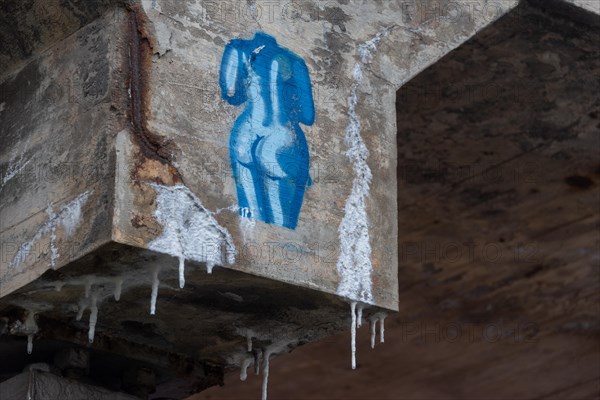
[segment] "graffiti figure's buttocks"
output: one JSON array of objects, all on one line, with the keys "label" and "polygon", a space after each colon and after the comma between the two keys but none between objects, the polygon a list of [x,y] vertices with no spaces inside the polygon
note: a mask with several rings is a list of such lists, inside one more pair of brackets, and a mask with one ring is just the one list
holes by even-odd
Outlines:
[{"label": "graffiti figure's buttocks", "polygon": [[314,107],[309,73],[304,61],[290,50],[280,47],[274,38],[264,33],[257,33],[252,40],[234,39],[226,46],[221,63],[220,84],[224,100],[235,106],[244,104],[245,108],[232,127],[230,138],[230,157],[235,179],[241,216],[294,229],[297,224],[305,190],[311,183],[309,175],[309,151],[305,136],[299,124],[310,125],[314,123]]}]

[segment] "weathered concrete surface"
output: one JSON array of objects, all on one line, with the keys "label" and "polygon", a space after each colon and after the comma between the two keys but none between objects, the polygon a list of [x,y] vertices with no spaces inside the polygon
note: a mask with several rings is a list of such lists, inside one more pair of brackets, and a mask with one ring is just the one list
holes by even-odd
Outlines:
[{"label": "weathered concrete surface", "polygon": [[594,13],[600,15],[600,2],[593,0],[562,0],[581,8]]},{"label": "weathered concrete surface", "polygon": [[[396,90],[405,82],[515,6],[516,1],[438,2],[305,1],[292,8],[283,2],[155,1],[124,7],[120,1],[94,21],[82,19],[83,28],[65,38],[74,24],[63,30],[53,48],[32,34],[32,51],[6,50],[15,61],[2,79],[1,133],[8,146],[2,148],[2,256],[0,290],[2,312],[25,348],[27,307],[40,317],[34,340],[59,338],[82,346],[88,341],[88,324],[75,321],[76,312],[96,297],[99,315],[93,348],[120,354],[128,353],[165,371],[171,368],[204,387],[218,382],[224,366],[239,366],[245,338],[235,328],[261,330],[258,346],[264,348],[282,336],[293,345],[314,340],[349,326],[345,300],[361,300],[376,306],[366,311],[367,316],[381,308],[398,309],[398,239],[396,175]],[[304,127],[310,149],[314,185],[307,190],[298,227],[292,230],[258,222],[249,225],[239,215],[229,161],[229,131],[239,111],[221,100],[218,71],[224,45],[233,38],[252,38],[257,31],[265,32],[306,61],[312,82],[317,117],[314,126]],[[345,152],[358,144],[345,140],[352,121],[360,121],[358,132],[370,154],[363,160],[374,175],[365,202],[372,268],[367,280],[372,286],[372,299],[338,290],[345,270],[339,268],[340,251],[353,251],[352,240],[342,246],[339,229],[347,217],[353,185],[362,184],[355,160],[349,160]],[[48,181],[36,177],[26,185],[30,165],[45,171],[66,169],[76,162],[74,178]],[[154,270],[160,280],[156,316],[147,315]],[[186,262],[186,288],[177,289],[177,256]],[[192,371],[172,367],[189,354]],[[110,299],[119,281],[122,286],[122,304]],[[405,233],[415,225],[400,218],[400,227]],[[402,207],[414,197],[402,191]],[[203,271],[212,264],[219,265],[210,276]],[[434,206],[425,213],[430,217],[438,212]],[[194,235],[207,233],[210,241]],[[54,84],[63,90],[49,90]]]},{"label": "weathered concrete surface", "polygon": [[[340,2],[334,6],[329,2],[308,1],[290,5],[283,2],[177,2],[143,1],[142,34],[149,39],[152,57],[145,83],[147,133],[154,135],[162,156],[168,154],[178,172],[176,179],[164,168],[149,165],[141,168],[143,179],[121,180],[116,192],[123,195],[116,204],[115,238],[125,244],[148,246],[161,230],[149,217],[154,207],[152,189],[139,184],[139,180],[167,180],[165,184],[182,183],[201,200],[202,205],[210,211],[225,210],[214,216],[223,228],[230,233],[237,252],[231,268],[332,293],[338,293],[343,274],[339,267],[340,254],[346,251],[338,233],[346,217],[345,208],[357,173],[346,155],[345,133],[349,123],[349,97],[356,91],[356,115],[362,126],[360,133],[369,152],[367,164],[374,175],[366,202],[366,213],[369,219],[368,235],[371,248],[373,298],[368,300],[352,293],[345,297],[393,309],[397,307],[396,266],[397,262],[395,186],[395,120],[393,107],[396,89],[402,83],[514,6],[516,1],[503,1],[492,7],[484,3],[460,2],[452,6],[436,3]],[[317,113],[315,125],[305,129],[310,149],[314,186],[307,191],[298,226],[295,231],[257,222],[248,232],[236,208],[235,186],[229,167],[229,132],[239,112],[220,98],[219,67],[224,45],[234,38],[251,38],[259,30],[276,37],[279,44],[295,52],[306,61],[311,75]],[[125,158],[126,167],[118,167],[124,177],[138,172],[140,164]],[[361,78],[356,78],[354,71],[358,66],[363,72]]]},{"label": "weathered concrete surface", "polygon": [[126,126],[127,103],[124,95],[127,69],[126,51],[125,10],[113,9],[75,33],[52,45],[42,52],[31,57],[23,67],[0,78],[0,133],[3,143],[0,155],[2,178],[0,189],[0,237],[2,253],[0,268],[0,298],[34,280],[51,267],[60,267],[111,240],[111,224],[114,171],[114,137],[120,126]]},{"label": "weathered concrete surface", "polygon": [[52,51],[52,46],[101,16],[117,4],[119,0],[102,0],[72,1],[50,0],[40,1],[4,0],[0,5],[0,42],[2,46],[0,50],[0,71],[4,72],[18,69],[35,57],[46,51]]},{"label": "weathered concrete surface", "polygon": [[[4,136],[13,141],[4,149],[3,222],[3,295],[34,279],[51,266],[59,267],[110,240],[147,248],[164,230],[154,218],[156,191],[148,183],[185,184],[209,212],[225,209],[214,217],[217,225],[230,234],[236,256],[230,268],[337,294],[343,271],[339,269],[340,245],[339,229],[355,172],[345,155],[344,133],[348,124],[348,96],[356,89],[356,116],[362,123],[362,136],[369,151],[368,168],[375,173],[366,202],[372,269],[369,279],[375,293],[364,301],[392,309],[397,308],[395,225],[395,206],[394,173],[394,139],[393,100],[397,86],[516,4],[512,0],[494,6],[461,3],[462,10],[432,4],[342,3],[337,8],[316,2],[304,2],[298,10],[284,9],[274,14],[237,14],[268,7],[264,4],[218,3],[202,3],[146,2],[132,9],[113,8],[97,21],[35,57],[24,68],[4,77],[5,94],[11,92],[11,82],[30,81],[34,98],[53,84],[58,87],[52,105],[15,95],[22,103],[3,102]],[[233,184],[228,168],[227,133],[236,111],[218,98],[217,69],[224,44],[233,37],[248,37],[258,30],[267,31],[306,60],[314,85],[318,123],[306,131],[312,155],[315,184],[307,193],[298,229],[290,230],[259,223],[244,237],[238,214],[226,209],[235,204]],[[72,180],[47,183],[36,177],[32,187],[17,182],[28,165],[50,172],[57,162],[64,171],[74,161],[78,170]],[[77,243],[71,243],[60,213],[71,202],[83,203]],[[26,135],[19,135],[19,129],[26,129],[42,139],[46,135],[57,148],[50,151],[31,151]],[[114,139],[119,131],[132,151],[115,167]],[[37,69],[37,62],[52,70],[36,79],[25,75]],[[114,169],[117,173],[116,203],[111,205]],[[362,81],[353,82],[354,67],[364,68]],[[32,33],[33,47],[43,48],[45,43]],[[67,146],[75,140],[92,140],[76,146]],[[75,132],[101,132],[93,135],[79,135]],[[227,16],[230,9],[236,9],[232,20]],[[94,180],[102,183],[100,188],[92,188]],[[107,29],[97,30],[103,20]],[[30,114],[17,113],[30,107]],[[61,49],[82,49],[72,53]],[[78,173],[92,171],[92,177]],[[31,205],[16,200],[26,198]],[[355,294],[343,293],[352,300]],[[115,218],[110,227],[113,207]]]},{"label": "weathered concrete surface", "polygon": [[[226,269],[216,269],[210,276],[196,263],[191,263],[184,290],[178,288],[176,269],[166,267],[170,261],[168,256],[115,244],[111,244],[56,271],[50,271],[34,283],[3,299],[0,309],[8,331],[21,338],[17,343],[18,356],[0,375],[23,368],[25,363],[45,360],[43,353],[56,354],[57,349],[48,342],[58,340],[95,351],[117,354],[128,358],[129,363],[150,368],[157,373],[157,390],[167,390],[160,386],[175,379],[183,379],[178,392],[183,396],[221,382],[224,366],[237,367],[247,355],[247,341],[249,335],[257,352],[273,343],[286,343],[291,348],[326,337],[348,327],[347,304],[335,296]],[[155,315],[150,315],[152,276],[155,269],[160,270]],[[98,320],[91,345],[89,339],[91,310],[95,303],[97,307]],[[28,332],[21,328],[21,321],[27,321],[30,312],[35,314],[35,331]],[[26,356],[25,334],[34,332],[32,356]],[[92,377],[96,380],[101,373],[92,365]],[[366,318],[377,310],[365,310]],[[113,390],[128,390],[118,384]],[[114,364],[123,365],[115,359]]]}]

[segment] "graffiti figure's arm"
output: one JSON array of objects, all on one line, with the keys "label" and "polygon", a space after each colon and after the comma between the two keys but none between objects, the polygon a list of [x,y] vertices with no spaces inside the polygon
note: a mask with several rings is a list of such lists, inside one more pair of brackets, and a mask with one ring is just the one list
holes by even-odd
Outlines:
[{"label": "graffiti figure's arm", "polygon": [[244,84],[246,80],[247,74],[244,57],[243,48],[239,40],[234,39],[225,47],[221,63],[219,84],[222,92],[222,96],[224,100],[233,105],[239,105],[243,103],[248,99],[244,88]]},{"label": "graffiti figure's arm", "polygon": [[296,87],[297,87],[297,94],[299,98],[297,99],[298,113],[298,121],[303,124],[309,126],[313,124],[315,119],[315,113],[312,90],[309,73],[306,64],[302,59],[299,58],[293,62],[293,75]]}]

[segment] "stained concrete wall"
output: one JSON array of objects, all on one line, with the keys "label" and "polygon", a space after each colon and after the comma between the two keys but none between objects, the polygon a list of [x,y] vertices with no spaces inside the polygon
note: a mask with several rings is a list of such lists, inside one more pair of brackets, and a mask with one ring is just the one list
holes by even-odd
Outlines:
[{"label": "stained concrete wall", "polygon": [[[197,2],[143,1],[139,3],[102,3],[103,16],[91,23],[96,15],[88,10],[62,10],[65,22],[52,35],[50,24],[42,24],[30,35],[23,33],[16,38],[29,44],[28,50],[7,48],[4,62],[15,70],[4,77],[3,126],[12,141],[4,148],[3,223],[2,293],[7,294],[50,268],[59,267],[109,240],[154,249],[182,258],[224,266],[391,309],[397,309],[397,281],[394,98],[400,84],[515,6],[516,1],[489,3],[387,2],[246,2]],[[229,158],[229,132],[240,111],[222,100],[219,88],[219,66],[225,45],[234,38],[251,39],[256,32],[268,33],[307,64],[316,111],[315,124],[303,127],[309,148],[313,186],[306,191],[297,228],[289,229],[240,217]],[[170,241],[180,242],[158,217],[161,190],[182,192],[162,194],[165,203],[182,194],[192,197],[190,212],[203,216],[213,231],[204,250],[192,250],[192,240],[177,251]],[[35,183],[29,187],[18,180],[32,164],[46,172],[57,168],[74,176],[70,179]],[[41,103],[14,93],[27,79],[34,95],[43,94]],[[86,23],[85,27],[48,47],[53,40]],[[31,147],[23,130],[30,131],[38,147]],[[197,234],[180,226],[175,229],[189,238]],[[40,11],[35,6],[25,18],[36,18]],[[16,7],[16,16],[26,12]],[[66,226],[65,217],[76,226]],[[75,173],[67,169],[74,162]],[[15,97],[23,102],[12,105]]]},{"label": "stained concrete wall", "polygon": [[[114,9],[91,21],[79,30],[44,48],[39,47],[27,53],[31,55],[22,66],[2,76],[0,86],[0,133],[3,143],[0,158],[2,164],[0,238],[2,245],[2,256],[0,271],[0,297],[32,281],[48,269],[62,266],[105,243],[110,241],[114,166],[114,131],[126,124],[127,104],[124,96],[127,68],[124,23],[127,14],[122,9]],[[20,64],[19,56],[12,60]]]},{"label": "stained concrete wall", "polygon": [[[516,2],[504,1],[493,5],[459,3],[450,5],[437,3],[355,2],[213,2],[199,1],[186,3],[142,1],[141,36],[148,39],[151,55],[144,87],[147,131],[159,145],[155,148],[170,156],[169,164],[176,167],[178,177],[170,177],[166,169],[148,165],[141,168],[133,150],[117,168],[123,176],[119,181],[114,237],[125,243],[148,246],[161,234],[161,228],[151,216],[156,190],[138,184],[139,179],[127,179],[135,168],[148,180],[156,180],[167,185],[183,183],[210,213],[222,210],[214,217],[231,238],[236,260],[228,267],[320,290],[391,309],[397,308],[397,279],[395,172],[396,166],[394,102],[396,89],[404,82],[478,30],[512,8]],[[229,134],[241,111],[222,100],[219,84],[219,68],[224,48],[233,38],[251,39],[258,32],[264,32],[276,38],[279,45],[293,51],[305,61],[309,70],[316,111],[316,123],[303,127],[308,141],[314,185],[306,191],[298,226],[293,230],[259,222],[248,228],[233,205],[237,204],[234,179],[231,175]],[[363,167],[374,175],[364,198],[352,193],[353,187],[367,187]],[[356,160],[349,159],[346,152],[359,149],[363,144],[369,155]],[[362,206],[353,206],[363,201],[367,227],[360,230]],[[358,137],[349,132],[358,123]],[[361,240],[368,243],[372,249],[361,248]],[[373,288],[366,294],[362,287]]]},{"label": "stained concrete wall", "polygon": [[[2,78],[2,135],[9,145],[3,148],[1,295],[8,309],[20,304],[34,313],[48,313],[53,321],[72,321],[71,309],[89,306],[90,287],[97,287],[100,304],[110,298],[115,282],[122,281],[123,295],[132,294],[131,313],[147,312],[148,295],[141,288],[151,289],[154,267],[159,268],[170,292],[176,295],[177,267],[188,265],[187,278],[194,284],[201,284],[200,272],[219,266],[253,275],[248,284],[255,288],[263,277],[315,291],[323,306],[307,319],[319,324],[326,320],[334,331],[345,324],[346,315],[332,321],[340,306],[335,296],[391,310],[398,308],[395,93],[399,85],[511,9],[517,1],[481,3],[307,1],[302,3],[266,2],[196,2],[155,1],[102,3],[100,16],[86,9],[56,8],[68,23],[55,26],[49,22],[13,35],[28,48],[7,48],[3,55],[7,71]],[[292,229],[243,217],[240,213],[230,162],[230,131],[241,111],[221,99],[219,70],[224,49],[232,39],[251,39],[259,31],[273,37],[281,47],[305,63],[310,81],[310,93],[314,99],[315,122],[302,124],[309,151],[312,186],[306,190],[297,227]],[[248,318],[266,321],[264,313],[241,306],[225,310],[224,320],[234,320],[244,309]],[[126,312],[118,319],[97,325],[100,332],[110,330],[134,317]],[[39,19],[37,6],[27,11],[13,5],[16,18]],[[214,319],[210,334],[237,345]],[[165,350],[187,346],[166,334]],[[211,343],[202,341],[200,358],[216,352]],[[227,292],[225,275],[216,277],[219,293]],[[68,265],[72,267],[35,281],[42,273]],[[292,303],[306,295],[299,289],[288,293]],[[305,336],[310,341],[327,333],[322,330]],[[111,242],[134,246],[138,253],[124,246],[103,246]],[[181,323],[169,316],[164,326]],[[144,249],[174,256],[166,259]],[[216,306],[209,304],[204,311],[209,316]],[[72,288],[55,294],[64,284]],[[289,302],[273,300],[283,307]]]}]

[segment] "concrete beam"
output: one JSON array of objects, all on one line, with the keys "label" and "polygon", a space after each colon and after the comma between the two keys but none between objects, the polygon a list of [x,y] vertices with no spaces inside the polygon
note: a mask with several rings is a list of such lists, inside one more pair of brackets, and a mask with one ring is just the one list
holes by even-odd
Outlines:
[{"label": "concrete beam", "polygon": [[[246,336],[255,337],[263,351],[283,337],[293,346],[318,339],[349,326],[346,301],[365,304],[365,315],[398,310],[398,244],[396,168],[396,91],[402,84],[513,8],[518,1],[401,2],[309,1],[295,3],[250,1],[145,1],[137,2],[105,2],[98,13],[58,9],[70,22],[56,32],[50,23],[39,25],[45,33],[28,32],[14,37],[29,44],[28,51],[11,47],[3,54],[7,72],[0,77],[0,134],[7,145],[0,152],[2,171],[0,241],[3,247],[0,268],[0,309],[16,336],[55,336],[82,345],[89,341],[106,350],[142,347],[140,359],[156,353],[182,355],[196,349],[191,357],[223,367],[241,364]],[[155,325],[149,338],[133,329],[113,345],[123,327]],[[243,112],[252,114],[251,102],[259,113],[269,108],[276,116],[258,115],[251,123],[243,120]],[[297,201],[287,191],[301,190],[299,218],[286,210]],[[252,61],[277,53],[267,67],[252,67]],[[246,106],[227,93],[237,87],[246,94]],[[37,2],[32,12],[19,9],[14,18],[36,18]],[[149,315],[150,296],[157,298],[156,316]],[[81,323],[76,316],[90,309],[90,323]],[[308,168],[312,183],[306,176],[298,189],[299,176]],[[287,160],[281,161],[282,149],[291,149]],[[229,140],[237,128],[240,133],[239,142]],[[225,56],[237,52],[237,65]],[[30,321],[40,315],[39,331]],[[244,197],[239,193],[253,179]],[[259,130],[252,140],[243,135]],[[83,15],[76,21],[69,18],[72,13]],[[280,182],[294,184],[282,191]],[[288,88],[282,82],[292,79],[295,83]],[[244,152],[252,154],[252,160],[243,160]],[[235,74],[250,74],[238,81]]]}]

